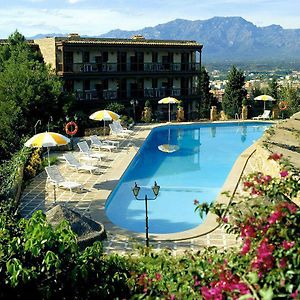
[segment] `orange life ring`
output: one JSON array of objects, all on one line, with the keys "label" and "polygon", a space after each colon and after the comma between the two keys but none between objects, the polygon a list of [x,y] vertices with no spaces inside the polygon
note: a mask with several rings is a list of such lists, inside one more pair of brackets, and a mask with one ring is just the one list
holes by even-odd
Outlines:
[{"label": "orange life ring", "polygon": [[288,106],[287,102],[285,101],[280,101],[278,105],[279,109],[282,110],[286,110]]},{"label": "orange life ring", "polygon": [[[65,126],[65,130],[68,135],[75,135],[78,131],[78,125],[73,121],[68,122]],[[71,128],[72,127],[75,129],[71,130]]]}]

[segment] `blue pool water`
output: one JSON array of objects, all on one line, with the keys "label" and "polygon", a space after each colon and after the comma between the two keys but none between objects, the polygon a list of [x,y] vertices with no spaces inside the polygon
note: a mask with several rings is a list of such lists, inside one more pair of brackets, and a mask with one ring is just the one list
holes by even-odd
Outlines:
[{"label": "blue pool water", "polygon": [[[194,199],[204,202],[213,202],[220,191],[237,157],[256,140],[261,137],[263,132],[271,124],[253,123],[241,123],[203,124],[163,126],[153,129],[122,177],[117,186],[110,196],[106,204],[106,214],[111,221],[120,227],[137,232],[145,232],[145,202],[136,200],[133,195],[132,188],[135,182],[142,188],[138,197],[143,198],[145,192],[150,199],[153,195],[151,188],[155,180],[161,188],[156,200],[148,201],[149,233],[171,233],[183,231],[194,228],[202,222],[198,214],[194,212]],[[158,148],[159,145],[168,143],[178,145],[180,150],[172,153],[161,152]]]}]

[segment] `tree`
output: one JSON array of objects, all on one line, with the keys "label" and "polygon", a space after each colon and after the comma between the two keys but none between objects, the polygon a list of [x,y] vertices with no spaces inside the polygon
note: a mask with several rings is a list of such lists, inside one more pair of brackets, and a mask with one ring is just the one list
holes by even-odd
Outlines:
[{"label": "tree", "polygon": [[240,71],[234,66],[233,66],[227,78],[228,81],[226,85],[225,92],[222,102],[222,106],[225,113],[227,115],[230,117],[234,117],[236,113],[239,113],[241,109],[243,99],[246,97],[247,92],[244,87],[245,81],[245,77],[242,71]]},{"label": "tree", "polygon": [[280,98],[285,101],[287,102],[287,111],[289,115],[291,115],[299,111],[300,111],[300,96],[299,91],[297,88],[293,87],[290,85],[283,87],[282,88],[280,92]]},{"label": "tree", "polygon": [[21,147],[21,136],[31,135],[34,131],[34,126],[37,120],[41,120],[45,131],[50,116],[59,117],[63,112],[64,101],[61,96],[62,84],[60,80],[52,70],[42,62],[38,54],[29,45],[20,33],[16,32],[8,38],[8,43],[0,48],[0,146],[0,159],[9,158],[12,153]]},{"label": "tree", "polygon": [[199,88],[200,100],[198,109],[200,118],[209,118],[210,110],[213,100],[213,96],[210,92],[210,84],[209,80],[210,80],[208,73],[205,68],[206,67],[202,66],[200,71]]},{"label": "tree", "polygon": [[277,100],[278,98],[279,88],[277,80],[275,78],[271,78],[273,79],[269,82],[267,91],[269,95],[273,97],[273,98]]}]

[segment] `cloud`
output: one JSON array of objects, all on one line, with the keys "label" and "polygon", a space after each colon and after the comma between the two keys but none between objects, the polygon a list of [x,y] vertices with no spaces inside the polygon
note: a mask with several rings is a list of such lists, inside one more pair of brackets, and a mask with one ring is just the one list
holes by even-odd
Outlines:
[{"label": "cloud", "polygon": [[119,28],[127,30],[139,29],[145,26],[153,26],[157,24],[157,19],[154,19],[153,16],[135,15],[128,16],[128,12],[124,14],[116,11],[104,9],[34,9],[24,8],[22,9],[16,9],[9,12],[1,11],[0,10],[1,38],[5,38],[17,29],[25,36],[31,36],[40,33],[50,33],[52,32],[59,33],[78,32],[79,34],[98,35],[113,29]]},{"label": "cloud", "polygon": [[77,3],[82,2],[82,0],[67,0],[68,3],[72,4],[76,4]]},{"label": "cloud", "polygon": [[[108,1],[102,0],[53,0],[49,1],[41,0],[22,0],[27,3],[26,7],[16,7],[8,1],[4,2],[5,9],[0,10],[0,38],[6,38],[17,29],[26,36],[31,36],[40,33],[60,33],[77,32],[83,35],[99,35],[114,29],[135,30],[168,22],[177,18],[192,20],[204,20],[216,16],[240,16],[253,23],[258,26],[267,26],[273,24],[277,24],[287,28],[300,28],[300,20],[298,16],[298,12],[300,8],[300,3],[294,4],[291,12],[290,5],[281,1],[273,0],[271,5],[269,0],[209,0],[211,1],[181,0],[146,0],[142,1],[138,0],[112,0]],[[242,3],[242,5],[237,5],[237,3]]]}]

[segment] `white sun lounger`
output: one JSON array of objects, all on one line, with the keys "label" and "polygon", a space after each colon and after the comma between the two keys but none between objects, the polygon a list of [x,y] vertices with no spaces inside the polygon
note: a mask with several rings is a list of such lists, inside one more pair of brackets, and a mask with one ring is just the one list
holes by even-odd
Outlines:
[{"label": "white sun lounger", "polygon": [[95,166],[84,164],[80,163],[74,156],[72,153],[65,153],[64,156],[65,159],[67,164],[71,167],[75,169],[77,170],[75,171],[89,171],[91,174],[95,172],[99,171],[99,168]]},{"label": "white sun lounger", "polygon": [[[99,150],[103,149],[111,151],[113,150],[117,150],[117,146],[112,144],[110,144],[106,141],[104,141],[102,142],[97,136],[93,135],[91,137],[90,135],[91,144],[91,148],[95,148]],[[111,142],[115,142],[113,141],[108,141]],[[119,143],[118,141],[117,143]]]},{"label": "white sun lounger", "polygon": [[84,141],[77,143],[77,144],[79,148],[81,153],[82,153],[87,157],[92,159],[92,158],[96,159],[95,158],[101,161],[104,157],[105,159],[107,155],[102,153],[96,153],[90,149],[90,148],[86,141]]},{"label": "white sun lounger", "polygon": [[110,133],[113,135],[119,136],[125,138],[129,136],[131,134],[128,132],[123,132],[117,129],[113,124],[109,124],[110,129]]},{"label": "white sun lounger", "polygon": [[119,130],[120,132],[132,134],[134,133],[134,131],[123,127],[122,126],[119,121],[113,121],[112,125],[113,123],[113,126],[117,129],[115,130]]},{"label": "white sun lounger", "polygon": [[56,186],[63,188],[69,189],[71,191],[74,189],[83,189],[83,185],[79,183],[71,181],[66,180],[62,175],[59,170],[57,166],[54,165],[52,166],[45,167],[45,170],[47,174],[48,178],[49,181]]},{"label": "white sun lounger", "polygon": [[263,114],[256,117],[251,118],[254,120],[266,119],[270,119],[270,112],[272,111],[268,110],[264,110],[264,113]]}]

